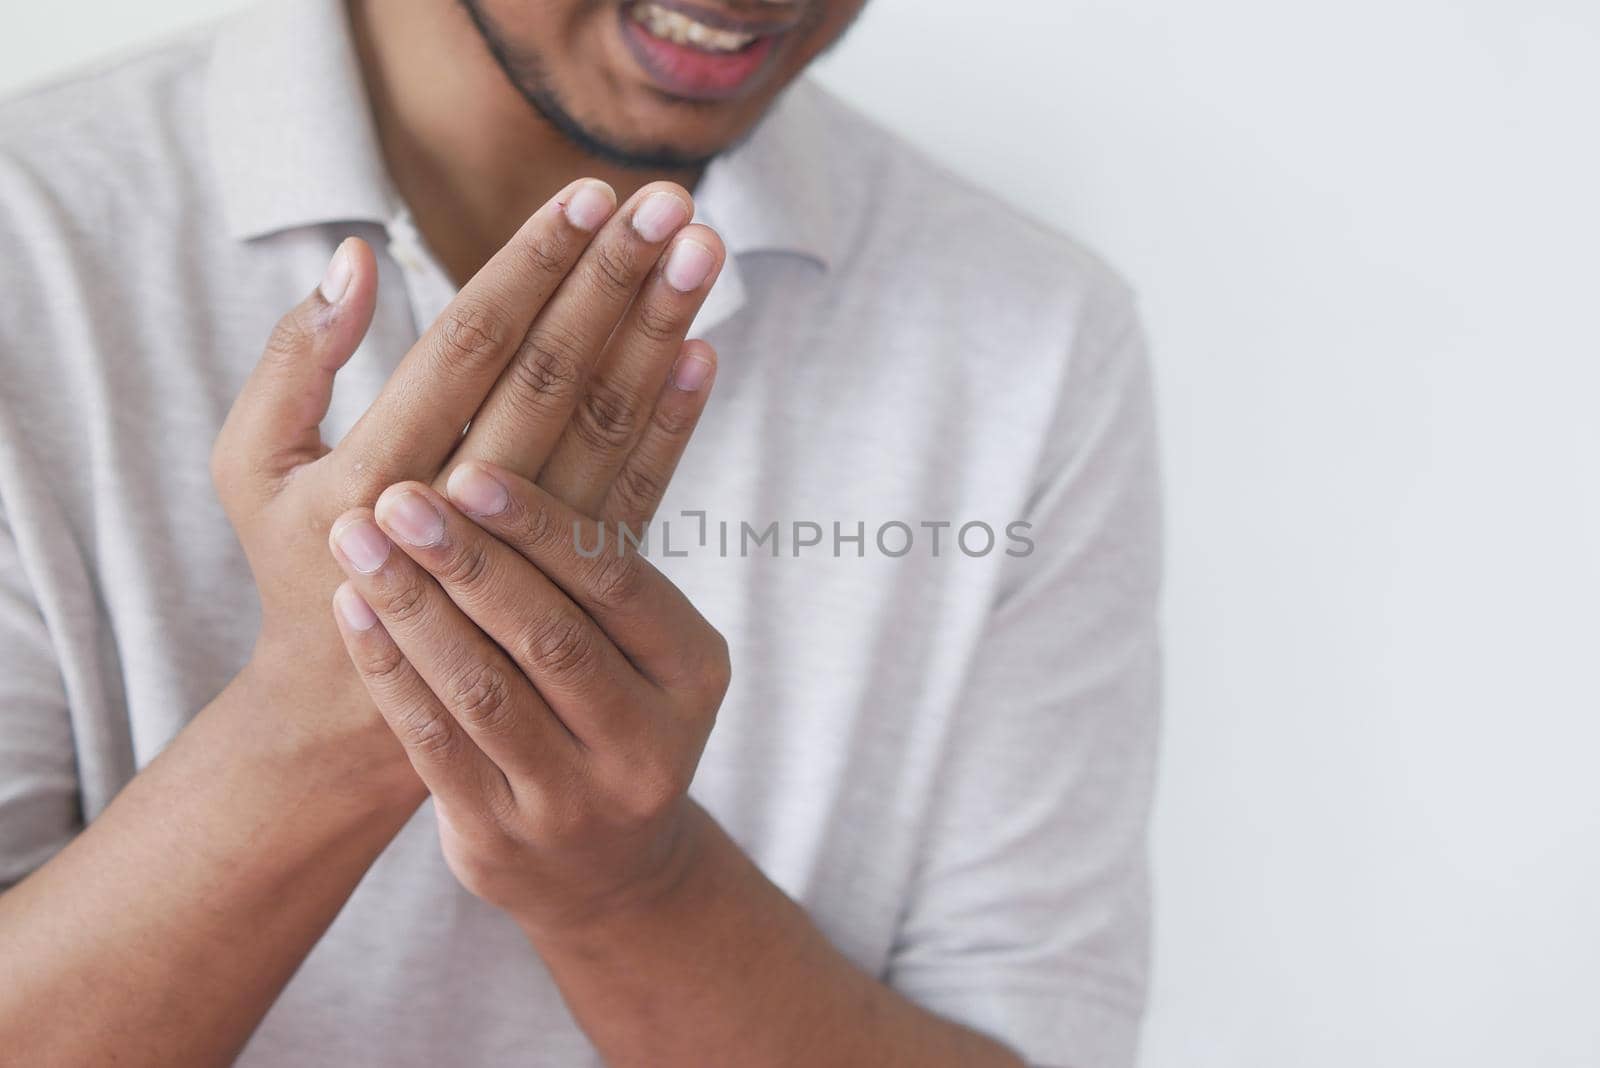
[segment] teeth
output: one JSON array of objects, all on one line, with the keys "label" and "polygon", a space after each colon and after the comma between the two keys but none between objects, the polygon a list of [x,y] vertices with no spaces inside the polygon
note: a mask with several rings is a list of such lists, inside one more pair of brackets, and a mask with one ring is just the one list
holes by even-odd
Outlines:
[{"label": "teeth", "polygon": [[680,12],[643,0],[631,8],[631,17],[654,36],[681,45],[688,45],[710,52],[736,52],[746,47],[756,39],[756,35],[713,28],[690,18]]}]

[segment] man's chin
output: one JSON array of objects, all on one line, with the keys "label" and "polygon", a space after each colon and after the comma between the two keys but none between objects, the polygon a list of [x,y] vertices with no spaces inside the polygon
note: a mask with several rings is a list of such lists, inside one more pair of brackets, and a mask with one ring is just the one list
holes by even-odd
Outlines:
[{"label": "man's chin", "polygon": [[662,139],[658,130],[654,139],[638,134],[625,134],[596,129],[572,120],[568,126],[552,119],[570,141],[588,154],[612,164],[642,171],[657,172],[697,171],[726,149],[726,144],[708,145],[692,138]]},{"label": "man's chin", "polygon": [[690,172],[698,170],[738,140],[738,129],[719,132],[718,127],[739,127],[733,115],[741,106],[731,100],[703,100],[678,96],[643,78],[620,44],[598,50],[593,67],[583,71],[566,71],[511,43],[501,34],[481,3],[469,2],[464,5],[509,82],[541,116],[583,153],[615,166],[650,172]]}]

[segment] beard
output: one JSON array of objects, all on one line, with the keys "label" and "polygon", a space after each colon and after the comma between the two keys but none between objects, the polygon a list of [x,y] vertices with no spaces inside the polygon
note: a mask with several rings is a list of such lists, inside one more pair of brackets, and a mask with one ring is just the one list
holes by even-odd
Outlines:
[{"label": "beard", "polygon": [[[580,119],[553,86],[540,56],[534,52],[514,46],[483,8],[482,0],[460,0],[462,5],[485,43],[492,57],[512,86],[541,117],[585,154],[614,165],[642,171],[692,171],[704,168],[717,153],[706,155],[686,153],[668,144],[647,144],[629,143],[609,135],[595,123]],[[705,106],[699,102],[685,100],[677,102],[686,107]],[[605,0],[594,0],[599,7]]]}]

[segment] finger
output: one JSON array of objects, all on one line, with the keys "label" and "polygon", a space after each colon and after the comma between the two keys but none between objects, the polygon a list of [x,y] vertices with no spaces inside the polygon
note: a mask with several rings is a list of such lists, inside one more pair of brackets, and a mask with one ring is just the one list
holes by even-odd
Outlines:
[{"label": "finger", "polygon": [[335,374],[352,356],[370,325],[375,305],[377,273],[373,254],[364,241],[349,237],[336,248],[318,287],[279,320],[260,359],[229,412],[215,446],[212,465],[220,487],[243,478],[256,482],[252,489],[274,491],[289,472],[327,452],[318,428],[329,407]]},{"label": "finger", "polygon": [[599,226],[614,210],[615,195],[606,183],[587,178],[572,184],[538,210],[499,252],[473,277],[402,360],[382,393],[335,450],[345,474],[375,494],[382,486],[408,476],[432,476],[459,442],[461,433],[524,342],[530,325],[576,264]]},{"label": "finger", "polygon": [[540,484],[584,515],[598,515],[609,488],[651,417],[659,394],[691,324],[720,270],[724,256],[722,242],[711,229],[693,224],[678,235],[619,324],[551,458],[539,474]]},{"label": "finger", "polygon": [[337,623],[349,656],[379,711],[403,747],[412,766],[437,801],[459,811],[495,811],[494,806],[512,797],[505,776],[477,747],[434,694],[390,636],[370,606],[349,581],[337,588],[333,601]]},{"label": "finger", "polygon": [[481,752],[510,778],[558,774],[563,761],[576,755],[575,741],[548,710],[527,679],[492,640],[456,606],[427,572],[394,546],[365,509],[356,509],[339,518],[329,536],[334,557],[399,649],[444,708]]},{"label": "finger", "polygon": [[526,558],[461,514],[437,492],[418,481],[391,486],[379,498],[374,512],[381,527],[427,572],[455,605],[505,651],[571,733],[589,747],[610,747],[635,733],[640,724],[632,711],[659,702],[661,695],[628,661],[596,623]]},{"label": "finger", "polygon": [[[456,457],[484,459],[501,464],[530,478],[537,476],[565,428],[595,361],[669,239],[691,218],[693,207],[687,192],[671,182],[656,182],[643,187],[602,231],[532,325],[523,344],[475,418]],[[444,484],[448,471],[435,484]]]},{"label": "finger", "polygon": [[502,468],[475,462],[459,466],[449,481],[446,492],[462,512],[538,568],[601,627],[608,637],[646,677],[669,691],[697,687],[714,671],[720,650],[711,646],[686,656],[686,636],[703,632],[716,633],[683,594],[636,550],[619,551],[620,532],[615,525],[585,518],[541,487]]},{"label": "finger", "polygon": [[605,500],[597,512],[603,520],[637,529],[651,521],[703,411],[716,374],[717,356],[710,343],[694,339],[683,346],[666,385],[661,390],[651,418],[635,446],[612,481]]}]

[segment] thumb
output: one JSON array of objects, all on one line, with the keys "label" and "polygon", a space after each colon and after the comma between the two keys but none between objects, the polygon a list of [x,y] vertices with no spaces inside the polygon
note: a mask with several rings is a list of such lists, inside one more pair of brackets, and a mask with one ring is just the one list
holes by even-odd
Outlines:
[{"label": "thumb", "polygon": [[335,373],[350,359],[370,326],[375,306],[377,269],[373,253],[364,241],[351,237],[339,244],[318,287],[278,321],[262,356],[227,415],[212,454],[212,475],[224,502],[241,491],[253,496],[273,493],[291,471],[322,456],[327,450],[318,430],[330,404]]}]

